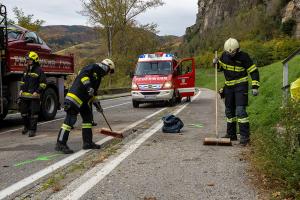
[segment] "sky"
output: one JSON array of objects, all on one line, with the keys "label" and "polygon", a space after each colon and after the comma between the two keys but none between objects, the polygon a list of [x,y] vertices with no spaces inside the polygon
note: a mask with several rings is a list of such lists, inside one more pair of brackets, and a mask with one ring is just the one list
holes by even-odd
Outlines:
[{"label": "sky", "polygon": [[[0,2],[6,6],[8,11],[8,17],[14,20],[12,9],[16,7],[23,10],[26,15],[33,14],[36,19],[42,19],[46,21],[45,25],[85,25],[89,26],[87,17],[78,14],[78,11],[82,11],[81,0],[0,0]],[[166,3],[163,6],[146,11],[137,17],[136,20],[142,24],[155,23],[158,25],[159,35],[175,35],[180,36],[184,35],[186,28],[194,24],[195,24],[198,7],[197,4],[198,0],[162,0]]]}]

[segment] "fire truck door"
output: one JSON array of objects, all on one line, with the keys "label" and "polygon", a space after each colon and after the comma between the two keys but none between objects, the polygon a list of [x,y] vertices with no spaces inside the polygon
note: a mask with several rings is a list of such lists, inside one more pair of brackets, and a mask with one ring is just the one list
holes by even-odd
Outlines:
[{"label": "fire truck door", "polygon": [[180,61],[178,65],[176,66],[175,71],[175,84],[179,92],[181,97],[195,96],[195,62],[193,58],[188,58]]}]

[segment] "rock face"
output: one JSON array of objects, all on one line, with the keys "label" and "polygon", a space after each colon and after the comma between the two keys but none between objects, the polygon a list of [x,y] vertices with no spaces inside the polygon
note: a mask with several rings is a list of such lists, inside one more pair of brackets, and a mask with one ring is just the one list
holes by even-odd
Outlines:
[{"label": "rock face", "polygon": [[251,9],[253,6],[262,5],[266,8],[266,15],[281,15],[283,23],[289,19],[293,19],[296,21],[296,25],[295,36],[300,38],[300,0],[295,0],[289,1],[285,7],[279,12],[277,8],[281,7],[283,1],[279,0],[198,0],[198,12],[196,22],[196,24],[192,26],[187,28],[186,33],[187,36],[191,34],[201,34],[210,28],[214,28],[222,24],[226,18],[230,17],[234,17],[240,10],[247,9]]},{"label": "rock face", "polygon": [[248,1],[242,0],[199,0],[198,3],[198,11],[196,23],[192,28],[193,29],[201,34],[202,33],[206,30],[210,28],[213,28],[219,25],[223,22],[225,18],[234,16],[239,10],[244,8],[251,7],[259,2],[259,0],[246,0]]},{"label": "rock face", "polygon": [[294,35],[296,38],[300,38],[300,0],[292,0],[286,5],[282,12],[282,22],[285,22],[291,19],[295,20],[296,24]]}]

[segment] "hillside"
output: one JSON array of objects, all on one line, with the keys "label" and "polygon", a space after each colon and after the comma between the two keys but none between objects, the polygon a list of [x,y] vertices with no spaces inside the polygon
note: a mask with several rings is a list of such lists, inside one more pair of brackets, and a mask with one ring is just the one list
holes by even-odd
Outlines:
[{"label": "hillside", "polygon": [[242,41],[245,40],[251,40],[266,41],[275,38],[286,36],[300,37],[300,0],[266,0],[262,1],[258,0],[229,0],[198,0],[198,12],[196,22],[193,26],[187,28],[184,38],[184,44],[181,48],[185,54],[192,54],[214,49],[220,49],[224,42],[224,40],[230,37],[235,37]]},{"label": "hillside", "polygon": [[74,26],[57,25],[55,26],[46,26],[42,27],[39,33],[39,34],[45,41],[54,51],[58,51],[75,45],[78,44],[92,41],[97,39],[98,37],[97,31],[93,28],[85,26],[74,25]]},{"label": "hillside", "polygon": [[[106,41],[102,39],[94,40],[77,44],[61,50],[56,53],[63,55],[74,54],[75,60],[75,71],[77,72],[84,66],[91,63],[98,62],[107,57],[107,52]],[[113,58],[113,59],[118,67],[117,73],[112,77],[113,81],[112,82],[112,87],[130,87],[131,80],[129,77],[129,72],[133,70],[137,59],[137,55],[133,55],[128,58],[125,58],[126,61],[124,63],[124,58],[118,56]],[[174,52],[177,47],[181,44],[182,38],[175,36],[159,36],[155,35],[154,37],[158,40],[158,44],[157,51]],[[104,88],[108,87],[108,81],[106,78],[101,85]],[[69,78],[68,82],[72,81],[73,76]],[[140,54],[145,53],[150,53],[148,52],[140,52]]]}]

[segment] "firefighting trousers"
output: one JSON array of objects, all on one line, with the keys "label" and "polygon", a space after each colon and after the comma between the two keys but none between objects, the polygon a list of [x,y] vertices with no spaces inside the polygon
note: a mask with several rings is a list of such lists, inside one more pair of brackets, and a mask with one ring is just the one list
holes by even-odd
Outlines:
[{"label": "firefighting trousers", "polygon": [[33,131],[36,131],[37,127],[38,118],[40,110],[40,101],[39,99],[21,98],[20,102],[19,107],[20,112],[23,119],[24,127],[25,129]]},{"label": "firefighting trousers", "polygon": [[87,103],[83,103],[80,109],[77,108],[74,104],[70,103],[68,108],[65,108],[66,114],[66,116],[63,124],[62,125],[58,135],[57,142],[61,143],[62,144],[66,144],[68,140],[69,134],[71,130],[71,129],[76,122],[78,113],[80,113],[80,114],[82,118],[82,135],[83,143],[86,144],[91,144],[93,139],[92,130],[92,124],[93,114],[90,107]]},{"label": "firefighting trousers", "polygon": [[226,107],[225,112],[227,119],[227,134],[231,136],[233,136],[237,134],[237,123],[238,123],[240,135],[241,135],[241,138],[249,138],[250,130],[248,115],[246,111],[246,108],[248,104],[248,84],[246,84],[242,83],[234,86],[225,86],[224,90],[225,98],[225,105]]}]

